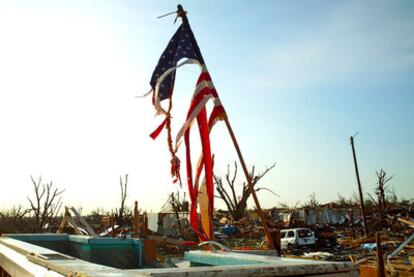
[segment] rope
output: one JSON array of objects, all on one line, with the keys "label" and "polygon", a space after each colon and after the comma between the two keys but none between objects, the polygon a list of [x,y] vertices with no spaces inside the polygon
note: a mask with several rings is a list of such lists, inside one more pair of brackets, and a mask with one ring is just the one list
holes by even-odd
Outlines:
[{"label": "rope", "polygon": [[178,180],[181,188],[182,185],[180,173],[180,161],[178,157],[176,155],[176,150],[174,150],[172,138],[171,121],[172,100],[172,96],[170,96],[169,99],[169,104],[166,116],[167,116],[166,128],[167,130],[167,140],[168,146],[171,156],[171,176],[176,178],[173,182],[176,183]]}]

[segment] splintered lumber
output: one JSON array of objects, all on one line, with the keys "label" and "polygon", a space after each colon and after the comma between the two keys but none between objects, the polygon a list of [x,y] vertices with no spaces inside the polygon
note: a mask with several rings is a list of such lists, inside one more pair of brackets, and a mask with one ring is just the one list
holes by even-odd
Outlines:
[{"label": "splintered lumber", "polygon": [[404,248],[408,246],[410,242],[414,240],[414,232],[409,238],[399,245],[397,249],[392,253],[388,256],[388,259],[392,259],[394,257]]},{"label": "splintered lumber", "polygon": [[[365,237],[357,239],[346,239],[338,241],[338,243],[342,246],[346,246],[351,248],[355,248],[360,246],[361,244],[366,243],[372,243],[376,241],[376,240],[375,236],[368,236],[370,237]],[[381,234],[381,239],[384,240],[388,239],[388,235],[386,234]]]},{"label": "splintered lumber", "polygon": [[57,231],[57,233],[63,233],[63,231],[68,221],[68,217],[70,217],[70,215],[68,211],[67,207],[65,207],[65,212],[59,227]]},{"label": "splintered lumber", "polygon": [[398,221],[403,223],[409,225],[409,227],[414,228],[414,221],[403,218],[398,218]]},{"label": "splintered lumber", "polygon": [[75,215],[79,222],[83,224],[87,231],[91,236],[95,237],[97,236],[94,230],[93,229],[79,213],[74,207],[71,207],[70,209]]},{"label": "splintered lumber", "polygon": [[79,228],[79,227],[73,219],[69,211],[68,207],[65,207],[65,212],[60,225],[57,231],[57,233],[63,233],[63,231],[66,225],[68,225],[73,228],[76,234],[79,235],[83,235],[87,232]]},{"label": "splintered lumber", "polygon": [[76,234],[81,235],[89,235],[87,231],[76,225],[75,220],[74,222],[73,218],[69,218],[68,221],[68,225],[74,229],[76,233]]}]

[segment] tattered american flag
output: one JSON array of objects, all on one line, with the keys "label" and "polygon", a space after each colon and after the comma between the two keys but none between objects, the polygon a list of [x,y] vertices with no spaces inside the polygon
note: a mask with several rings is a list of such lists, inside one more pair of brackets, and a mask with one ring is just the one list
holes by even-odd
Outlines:
[{"label": "tattered american flag", "polygon": [[[191,63],[199,65],[201,70],[187,115],[186,120],[177,134],[174,147],[169,146],[173,157],[172,161],[176,159],[175,154],[183,138],[186,148],[186,163],[187,183],[191,202],[190,213],[190,222],[193,229],[201,240],[210,240],[213,236],[211,227],[206,234],[201,226],[198,219],[197,208],[197,202],[200,176],[203,170],[208,199],[208,211],[211,216],[214,208],[214,191],[212,158],[209,132],[216,121],[225,117],[225,112],[212,81],[192,31],[186,19],[182,24],[178,29],[168,44],[167,48],[163,52],[153,73],[150,84],[152,88],[154,105],[158,114],[165,114],[165,118],[161,125],[150,135],[154,140],[165,127],[170,125],[170,111],[175,79],[175,72],[178,67]],[[202,149],[202,153],[195,171],[195,178],[193,178],[193,171],[191,159],[190,144],[190,127],[195,120],[197,121],[200,137]],[[161,101],[166,99],[170,99],[170,107],[167,111],[162,108]],[[209,116],[207,116],[206,104],[211,100],[214,106]]]}]

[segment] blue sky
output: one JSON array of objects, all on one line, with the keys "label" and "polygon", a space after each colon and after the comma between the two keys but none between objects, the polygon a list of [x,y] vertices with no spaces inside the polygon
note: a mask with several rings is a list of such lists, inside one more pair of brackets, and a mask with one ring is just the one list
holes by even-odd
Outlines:
[{"label": "blue sky", "polygon": [[[262,170],[276,161],[276,166],[260,183],[277,192],[281,197],[263,193],[258,196],[266,208],[281,202],[291,204],[306,201],[312,192],[322,203],[336,199],[338,194],[351,198],[356,188],[349,137],[359,130],[356,145],[364,191],[371,193],[375,183],[375,171],[382,168],[394,177],[392,184],[397,194],[406,198],[413,198],[414,162],[414,110],[414,35],[414,1],[220,1],[182,1],[206,62],[240,143],[247,163]],[[86,208],[114,208],[119,201],[118,179],[120,174],[130,174],[130,202],[137,200],[148,210],[158,210],[170,193],[178,188],[170,183],[168,154],[164,136],[153,142],[147,137],[161,119],[156,118],[149,99],[139,99],[134,96],[148,91],[150,78],[159,56],[176,29],[172,16],[157,20],[157,16],[176,10],[176,3],[169,1],[153,1],[145,3],[130,1],[1,1],[0,6],[0,120],[3,131],[0,140],[0,182],[9,193],[0,195],[1,208],[24,202],[31,189],[30,175],[39,176],[65,189],[65,203]],[[188,66],[178,72],[175,96],[174,125],[176,132],[182,123],[198,73],[198,67]],[[236,156],[223,124],[217,124],[212,134],[212,146],[216,156],[216,174],[225,174],[226,164],[235,160]]]}]

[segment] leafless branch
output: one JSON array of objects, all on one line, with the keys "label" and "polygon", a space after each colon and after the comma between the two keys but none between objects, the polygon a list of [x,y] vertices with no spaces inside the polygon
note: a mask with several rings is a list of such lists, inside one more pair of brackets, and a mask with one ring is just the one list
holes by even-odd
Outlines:
[{"label": "leafless branch", "polygon": [[[222,178],[214,175],[214,179],[216,184],[217,197],[223,200],[227,207],[230,213],[234,220],[238,220],[244,217],[246,211],[247,205],[247,201],[251,195],[251,192],[247,184],[247,182],[243,182],[241,186],[237,186],[235,184],[237,176],[238,169],[236,161],[233,174],[230,173],[230,165],[227,166],[227,171],[225,177],[226,182],[227,186],[224,186]],[[249,174],[253,187],[258,183],[260,179],[266,175],[270,170],[274,168],[275,164],[265,169],[265,171],[256,175],[255,170],[255,166],[252,166],[251,172]],[[270,190],[266,188],[259,188],[254,191],[259,191],[264,189],[269,191],[276,195],[277,194]],[[236,187],[241,187],[241,194],[237,196]]]},{"label": "leafless branch", "polygon": [[120,180],[121,198],[120,207],[118,213],[118,220],[120,225],[123,225],[124,221],[125,206],[125,202],[127,195],[128,176],[128,174],[125,174],[125,181],[122,180],[122,176],[120,176]]},{"label": "leafless branch", "polygon": [[34,194],[35,200],[33,200],[29,197],[27,197],[30,205],[29,211],[34,213],[36,223],[35,230],[38,231],[42,231],[43,227],[47,225],[51,225],[55,220],[55,218],[61,207],[62,203],[62,199],[60,196],[56,201],[56,197],[61,195],[64,191],[57,188],[53,188],[53,182],[46,184],[42,183],[42,179],[40,176],[37,182],[31,175],[31,180],[33,184]]}]

